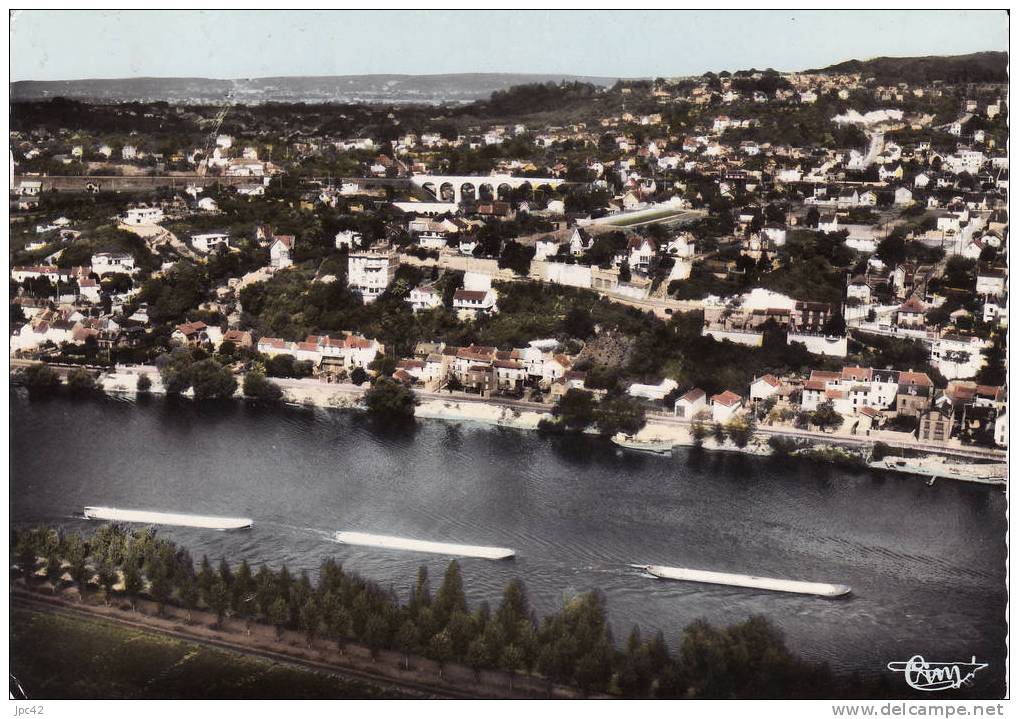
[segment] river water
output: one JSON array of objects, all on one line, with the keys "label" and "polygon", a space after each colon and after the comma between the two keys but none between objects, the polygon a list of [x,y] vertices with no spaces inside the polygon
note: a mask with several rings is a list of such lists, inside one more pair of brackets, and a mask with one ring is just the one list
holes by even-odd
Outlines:
[{"label": "river water", "polygon": [[[522,578],[539,613],[551,612],[569,595],[596,588],[606,594],[611,622],[620,641],[636,622],[645,632],[661,629],[674,647],[685,624],[701,617],[719,625],[763,614],[783,630],[790,646],[807,659],[827,662],[837,671],[888,675],[885,664],[920,654],[932,661],[987,661],[991,666],[977,677],[992,696],[1004,687],[1005,635],[1005,497],[1001,489],[942,481],[929,488],[921,478],[845,470],[802,461],[782,462],[727,453],[679,452],[670,457],[630,453],[596,438],[556,438],[469,423],[420,421],[414,429],[395,432],[373,428],[356,412],[151,399],[35,400],[13,389],[11,399],[11,516],[15,524],[56,523],[73,528],[89,524],[74,517],[87,505],[252,517],[255,527],[238,533],[163,527],[160,532],[190,548],[194,555],[314,571],[326,556],[407,596],[419,565],[427,564],[436,586],[447,561],[438,557],[340,545],[330,540],[334,530],[356,530],[433,540],[513,547],[519,555],[509,562],[462,559],[468,598],[497,603],[502,586],[515,575]],[[671,565],[851,585],[852,596],[836,600],[649,579],[631,563]]]}]

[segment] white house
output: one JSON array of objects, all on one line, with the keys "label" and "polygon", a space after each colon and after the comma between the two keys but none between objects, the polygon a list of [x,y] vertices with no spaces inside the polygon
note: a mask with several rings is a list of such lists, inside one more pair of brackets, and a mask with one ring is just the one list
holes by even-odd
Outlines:
[{"label": "white house", "polygon": [[125,224],[134,226],[141,225],[156,224],[163,220],[163,213],[160,207],[139,206],[128,208],[120,220]]},{"label": "white house", "polygon": [[101,300],[99,283],[92,279],[88,278],[79,278],[78,282],[79,290],[79,295],[86,300],[93,303],[97,303]]},{"label": "white house", "polygon": [[42,182],[33,180],[22,180],[19,185],[19,194],[26,196],[37,196],[40,194],[42,186]]},{"label": "white house", "polygon": [[871,296],[871,288],[863,276],[857,276],[851,280],[847,287],[847,298],[856,299],[865,304],[870,302]]},{"label": "white house", "polygon": [[293,263],[291,256],[295,243],[295,236],[289,235],[275,235],[270,246],[270,267],[280,270],[291,267]]},{"label": "white house", "polygon": [[557,255],[559,251],[559,243],[550,237],[544,237],[536,241],[535,248],[535,260],[542,261]]},{"label": "white house", "polygon": [[207,212],[218,212],[218,205],[214,199],[210,197],[204,197],[198,201],[197,206],[200,211]]},{"label": "white house", "polygon": [[497,312],[497,292],[491,288],[487,290],[479,290],[459,289],[454,293],[453,302],[453,307],[459,319],[473,319],[481,315]]},{"label": "white house", "polygon": [[692,419],[699,413],[707,408],[707,400],[706,393],[698,387],[690,390],[675,401],[674,408],[674,416],[685,419]]},{"label": "white house", "polygon": [[674,380],[670,378],[665,378],[657,385],[651,385],[634,383],[628,388],[627,393],[631,396],[656,401],[662,401],[667,395],[678,387],[678,383]]},{"label": "white house", "polygon": [[694,239],[692,235],[688,233],[684,233],[669,241],[666,246],[666,252],[671,256],[677,258],[692,258],[696,253],[696,247]]},{"label": "white house", "polygon": [[575,256],[581,255],[586,251],[590,249],[594,241],[590,234],[585,230],[581,228],[576,228],[573,233],[569,242],[571,254]]},{"label": "white house", "polygon": [[781,381],[773,375],[766,374],[755,379],[750,385],[750,397],[751,401],[756,401],[765,400],[777,394],[781,387]]},{"label": "white house", "polygon": [[848,224],[841,227],[842,230],[849,231],[844,244],[847,246],[861,253],[870,254],[876,251],[878,243],[878,228],[865,224]]},{"label": "white house", "polygon": [[425,250],[440,251],[447,246],[447,237],[445,233],[439,232],[424,232],[419,235],[417,239],[418,246]]},{"label": "white house", "polygon": [[192,235],[191,240],[192,246],[198,251],[204,253],[208,253],[220,246],[230,247],[230,239],[228,233],[218,232],[206,233]]},{"label": "white house", "polygon": [[898,187],[894,193],[894,205],[899,206],[906,206],[911,205],[914,203],[912,191],[905,187]]},{"label": "white house", "polygon": [[415,312],[437,308],[442,304],[442,295],[433,287],[428,285],[424,285],[413,288],[405,300],[411,305],[413,311]]},{"label": "white house", "polygon": [[713,422],[724,423],[731,419],[742,406],[743,401],[740,396],[728,390],[726,390],[721,393],[711,396],[710,401],[712,418]]},{"label": "white house", "polygon": [[838,215],[834,214],[822,216],[819,220],[817,228],[819,232],[826,233],[835,233],[839,231]]},{"label": "white house", "polygon": [[974,377],[985,364],[984,349],[990,346],[990,342],[976,337],[967,337],[947,334],[932,342],[931,349],[931,365],[937,369],[946,379],[964,379]]},{"label": "white house", "polygon": [[989,269],[978,272],[977,277],[975,290],[977,294],[986,297],[1001,297],[1005,294],[1006,288],[1006,272],[1002,269]]},{"label": "white house", "polygon": [[372,250],[353,252],[348,256],[348,269],[347,282],[351,290],[360,296],[363,302],[367,304],[375,301],[383,293],[395,276],[398,264],[396,253],[388,249],[372,249]]},{"label": "white house", "polygon": [[345,249],[352,250],[359,246],[362,239],[361,233],[353,230],[341,230],[335,235],[334,242],[334,246],[338,249]]},{"label": "white house", "polygon": [[23,283],[28,279],[32,279],[40,277],[46,277],[53,284],[60,282],[65,282],[69,280],[71,275],[68,270],[59,268],[51,265],[41,265],[37,266],[27,266],[13,267],[11,270],[11,280],[18,283]]},{"label": "white house", "polygon": [[657,246],[654,240],[647,238],[635,237],[628,243],[628,254],[627,259],[629,266],[633,269],[637,269],[643,271],[647,270],[657,251]]},{"label": "white house", "polygon": [[239,195],[248,196],[264,196],[266,188],[263,184],[251,184],[247,185],[237,186],[236,190]]},{"label": "white house", "polygon": [[93,273],[101,277],[106,274],[118,273],[131,274],[135,271],[135,261],[132,255],[125,253],[110,252],[106,253],[97,253],[92,255],[91,262],[91,268]]}]

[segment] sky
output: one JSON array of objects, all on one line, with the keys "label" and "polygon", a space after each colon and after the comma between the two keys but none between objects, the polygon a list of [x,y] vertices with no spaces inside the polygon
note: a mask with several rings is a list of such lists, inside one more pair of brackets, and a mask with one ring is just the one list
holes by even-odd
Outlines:
[{"label": "sky", "polygon": [[1003,10],[841,11],[561,11],[539,10],[503,11],[236,11],[14,10],[11,25],[11,80],[55,80],[149,76],[231,78],[304,75],[437,74],[464,72],[547,73],[615,77],[643,77],[693,75],[713,71],[771,67],[781,71],[802,70],[851,59],[879,56],[947,55],[1008,48],[1007,16]]}]

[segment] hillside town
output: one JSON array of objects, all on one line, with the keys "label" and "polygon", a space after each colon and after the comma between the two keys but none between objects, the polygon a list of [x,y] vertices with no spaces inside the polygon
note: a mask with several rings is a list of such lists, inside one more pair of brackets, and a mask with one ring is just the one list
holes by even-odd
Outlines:
[{"label": "hillside town", "polygon": [[304,701],[299,711],[345,700],[530,699],[529,712],[558,700],[683,701],[683,712],[714,717],[720,700],[821,701],[839,713],[926,714],[933,699],[956,712],[1002,716],[1010,685],[1009,583],[1010,15],[1007,9],[691,9],[666,6],[623,9],[300,8],[12,9],[9,20],[9,688],[16,716],[44,713],[50,700],[188,700],[192,715],[231,700]]},{"label": "hillside town", "polygon": [[1008,216],[1007,87],[1000,82],[886,81],[858,72],[785,73],[750,70],[685,78],[619,82],[610,87],[568,83],[516,87],[467,106],[223,106],[124,103],[92,106],[61,99],[14,104],[10,134],[11,356],[14,370],[37,382],[41,362],[62,376],[88,374],[99,388],[129,367],[157,391],[202,396],[260,395],[277,382],[284,400],[294,382],[366,390],[384,383],[416,393],[502,402],[567,424],[578,396],[641,414],[640,422],[612,424],[619,442],[631,442],[646,423],[679,422],[745,446],[740,431],[788,430],[789,436],[887,441],[926,452],[1000,450],[1007,447]]}]

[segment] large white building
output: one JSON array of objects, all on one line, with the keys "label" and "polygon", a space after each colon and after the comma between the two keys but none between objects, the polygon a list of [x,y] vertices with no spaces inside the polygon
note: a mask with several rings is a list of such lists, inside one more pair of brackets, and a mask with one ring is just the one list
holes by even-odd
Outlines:
[{"label": "large white building", "polygon": [[212,233],[195,234],[191,238],[191,243],[194,248],[203,253],[208,253],[220,246],[225,246],[229,247],[229,236],[227,233],[216,232]]},{"label": "large white building", "polygon": [[128,208],[121,220],[125,224],[135,226],[139,225],[156,224],[163,220],[163,213],[160,207],[139,206],[137,207]]},{"label": "large white building", "polygon": [[394,278],[398,264],[398,259],[395,253],[389,248],[352,252],[348,257],[348,268],[347,281],[350,289],[361,296],[364,303],[374,302],[383,293]]},{"label": "large white building", "polygon": [[106,274],[117,273],[132,274],[135,269],[135,261],[132,255],[125,253],[108,252],[110,253],[98,253],[93,255],[91,259],[91,264],[92,272],[100,277]]}]

